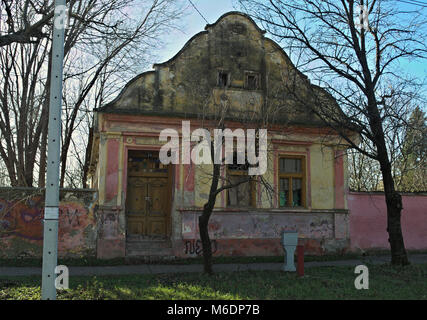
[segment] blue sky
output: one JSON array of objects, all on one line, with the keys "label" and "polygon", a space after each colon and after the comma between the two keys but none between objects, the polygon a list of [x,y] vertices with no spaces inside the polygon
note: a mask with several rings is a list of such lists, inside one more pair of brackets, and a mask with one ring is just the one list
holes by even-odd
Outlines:
[{"label": "blue sky", "polygon": [[[166,44],[157,54],[160,59],[158,62],[162,62],[167,60],[174,56],[185,44],[192,36],[201,31],[203,31],[207,23],[191,5],[189,1],[188,3],[182,23],[183,24],[181,32],[177,30],[164,37]],[[209,23],[213,23],[223,14],[227,12],[236,10],[232,4],[233,0],[191,0]]]},{"label": "blue sky", "polygon": [[[192,6],[188,1],[188,5],[182,21],[182,26],[181,31],[176,30],[165,36],[163,40],[166,44],[156,53],[159,61],[153,61],[153,63],[163,62],[166,61],[175,55],[185,44],[192,36],[199,32],[205,30],[206,22]],[[237,10],[239,8],[232,5],[238,1],[228,0],[191,0],[209,23],[213,23],[223,14],[230,11]],[[404,60],[400,63],[406,73],[414,75],[419,78],[426,80],[427,70],[427,61],[421,62],[416,62]],[[402,3],[398,5],[403,9],[408,10],[418,9],[417,7],[409,4]]]}]

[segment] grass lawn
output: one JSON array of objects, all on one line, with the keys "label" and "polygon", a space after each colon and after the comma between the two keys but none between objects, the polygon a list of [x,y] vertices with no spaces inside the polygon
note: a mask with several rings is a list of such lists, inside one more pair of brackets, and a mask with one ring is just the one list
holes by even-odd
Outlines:
[{"label": "grass lawn", "polygon": [[[427,264],[422,265],[413,265],[403,268],[393,267],[386,265],[369,265],[369,290],[356,290],[354,286],[355,275],[353,267],[320,267],[307,269],[304,278],[298,278],[295,273],[274,272],[268,271],[220,273],[210,276],[194,273],[182,274],[132,275],[97,277],[70,277],[70,290],[58,291],[58,299],[234,299],[427,299]],[[40,279],[32,277],[0,277],[0,300],[7,299],[40,299]]]},{"label": "grass lawn", "polygon": [[[58,258],[58,265],[77,266],[105,266],[128,265],[142,264],[146,263],[155,264],[171,264],[175,265],[198,264],[203,264],[203,257],[187,258],[180,258],[169,260],[152,261],[152,262],[136,258],[126,258],[100,259],[83,257],[81,258]],[[386,250],[372,250],[363,254],[357,253],[333,254],[313,256],[315,255],[307,255],[303,258],[305,262],[316,261],[330,261],[356,259],[369,259],[370,256],[383,255],[388,256],[391,254]],[[255,263],[272,262],[283,263],[285,257],[281,256],[267,256],[245,257],[235,256],[215,257],[214,255],[213,260],[214,264],[231,263]],[[9,267],[42,267],[42,258],[27,258],[14,258],[12,259],[0,258],[0,266]],[[409,249],[408,254],[425,254],[427,251],[423,250],[411,251]]]},{"label": "grass lawn", "polygon": [[[114,266],[125,265],[148,264],[189,265],[187,264],[203,264],[203,258],[199,257],[168,259],[162,259],[151,261],[138,258],[124,258],[102,259],[90,258],[85,257],[81,258],[58,258],[58,265],[77,266]],[[281,256],[277,256],[235,257],[213,257],[214,264],[243,263],[283,263],[285,257]],[[26,258],[4,259],[4,258],[0,260],[0,266],[9,267],[42,267],[42,258]],[[346,254],[343,255],[304,256],[305,262],[314,261],[329,261],[353,259],[361,258],[363,256],[356,254]]]}]

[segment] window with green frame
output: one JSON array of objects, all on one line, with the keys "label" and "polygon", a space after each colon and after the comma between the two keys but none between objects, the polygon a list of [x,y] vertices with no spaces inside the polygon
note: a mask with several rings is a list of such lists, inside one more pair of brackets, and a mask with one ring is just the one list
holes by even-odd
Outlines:
[{"label": "window with green frame", "polygon": [[279,207],[305,207],[305,192],[306,188],[305,184],[306,179],[305,174],[305,156],[283,156],[279,158]]}]

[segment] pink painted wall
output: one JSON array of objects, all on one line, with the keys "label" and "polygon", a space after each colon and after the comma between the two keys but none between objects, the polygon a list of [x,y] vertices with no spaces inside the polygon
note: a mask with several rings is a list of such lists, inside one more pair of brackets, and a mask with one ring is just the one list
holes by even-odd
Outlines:
[{"label": "pink painted wall", "polygon": [[[387,226],[387,220],[385,199],[383,194],[350,192],[348,196],[348,205],[350,212],[350,245],[352,250],[363,249],[389,249]],[[427,249],[427,195],[402,195],[403,204],[402,219],[402,230],[406,248],[414,250]]]},{"label": "pink painted wall", "polygon": [[106,197],[105,201],[108,202],[112,200],[117,197],[118,185],[118,175],[119,161],[120,147],[120,143],[119,139],[109,139],[107,143],[107,153],[108,151],[107,161],[106,184],[105,182],[106,190]]},{"label": "pink painted wall", "polygon": [[[271,256],[284,254],[281,243],[281,232],[287,230],[298,230],[300,241],[304,248],[306,254],[320,255],[327,253],[341,253],[346,251],[349,246],[348,223],[348,215],[345,211],[339,212],[323,211],[319,210],[315,212],[293,211],[248,211],[238,210],[232,211],[225,209],[215,211],[209,222],[209,233],[216,256]],[[198,217],[201,213],[201,209],[189,210],[181,209],[180,213],[182,221],[182,239],[173,241],[174,255],[181,257],[187,257],[201,254],[201,246],[199,235]]]},{"label": "pink painted wall", "polygon": [[335,178],[335,208],[338,209],[345,209],[345,190],[344,167],[344,157],[343,159],[344,152],[340,150],[341,151],[335,151],[334,180]]}]

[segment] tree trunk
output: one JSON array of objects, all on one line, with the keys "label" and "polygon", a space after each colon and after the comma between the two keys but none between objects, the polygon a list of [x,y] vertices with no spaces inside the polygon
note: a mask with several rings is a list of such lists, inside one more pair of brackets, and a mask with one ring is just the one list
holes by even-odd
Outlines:
[{"label": "tree trunk", "polygon": [[368,95],[368,111],[371,130],[372,130],[377,151],[378,160],[380,164],[387,208],[387,231],[389,235],[389,239],[391,254],[391,263],[394,265],[400,265],[404,266],[409,264],[404,244],[401,227],[401,220],[402,200],[400,194],[397,193],[395,189],[391,166],[386,145],[382,123],[374,93],[373,86],[369,86],[370,91],[370,95]]},{"label": "tree trunk", "polygon": [[[60,163],[61,163],[60,172],[60,188],[64,188],[65,177],[66,171],[66,163],[67,159],[66,156],[62,156],[66,153],[62,153]],[[67,150],[68,152],[68,147]],[[62,152],[64,152],[63,150]]]},{"label": "tree trunk", "polygon": [[205,206],[202,214],[199,218],[199,226],[201,242],[202,242],[203,253],[204,273],[209,274],[209,275],[213,274],[212,263],[212,252],[211,243],[208,231],[208,226],[209,220],[211,213]]},{"label": "tree trunk", "polygon": [[389,239],[388,240],[390,244],[391,254],[391,264],[404,266],[409,264],[403,238],[401,226],[402,197],[399,193],[395,191],[393,177],[392,179],[391,167],[389,163],[381,163],[381,167],[387,208],[387,231],[389,235]]},{"label": "tree trunk", "polygon": [[404,266],[409,264],[409,262],[404,244],[404,242],[401,227],[401,218],[402,200],[400,194],[396,192],[390,194],[386,193],[387,213],[387,230],[389,234],[389,240],[391,251],[391,263],[394,265],[400,265]]},{"label": "tree trunk", "polygon": [[203,212],[201,216],[199,216],[199,229],[200,237],[202,244],[203,251],[204,273],[211,275],[213,274],[212,265],[212,252],[211,243],[208,231],[208,227],[209,221],[211,215],[215,204],[217,193],[218,184],[220,172],[220,164],[213,164],[213,173],[208,202],[204,205]]}]

